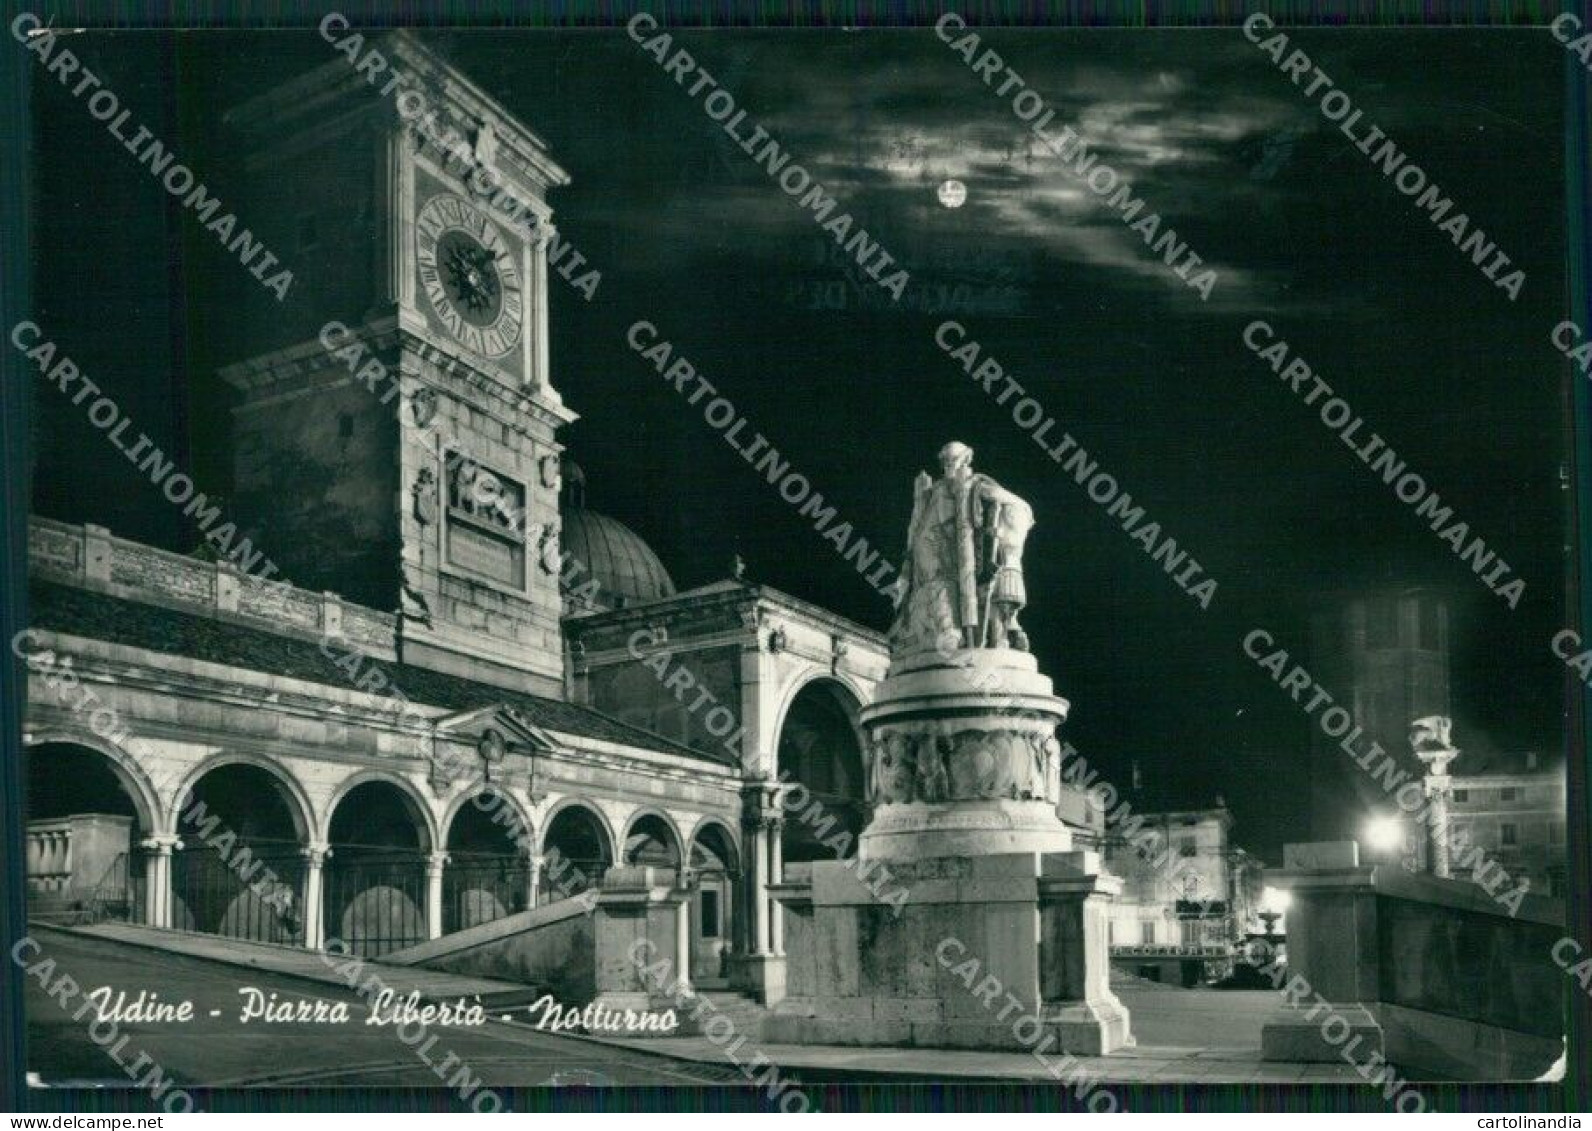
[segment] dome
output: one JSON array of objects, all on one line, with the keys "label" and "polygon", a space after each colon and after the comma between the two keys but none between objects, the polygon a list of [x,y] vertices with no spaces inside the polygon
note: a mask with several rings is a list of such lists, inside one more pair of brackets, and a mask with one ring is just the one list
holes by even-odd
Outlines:
[{"label": "dome", "polygon": [[[578,506],[566,506],[562,518],[561,548],[567,556],[568,585],[577,605],[609,609],[675,596],[675,585],[659,558],[641,537],[619,521]],[[580,599],[579,589],[593,578],[600,587],[593,601]]]}]

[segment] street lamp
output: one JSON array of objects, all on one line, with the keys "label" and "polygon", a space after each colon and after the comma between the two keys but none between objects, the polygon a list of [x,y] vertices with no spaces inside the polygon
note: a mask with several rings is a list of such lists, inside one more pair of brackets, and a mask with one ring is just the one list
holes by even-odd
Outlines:
[{"label": "street lamp", "polygon": [[1389,816],[1377,816],[1370,819],[1364,827],[1364,838],[1367,845],[1375,854],[1389,856],[1400,848],[1403,842],[1403,826],[1397,818]]},{"label": "street lamp", "polygon": [[1263,889],[1259,903],[1259,917],[1263,924],[1265,937],[1269,940],[1277,936],[1276,923],[1283,918],[1292,901],[1291,893],[1283,889],[1268,886]]}]

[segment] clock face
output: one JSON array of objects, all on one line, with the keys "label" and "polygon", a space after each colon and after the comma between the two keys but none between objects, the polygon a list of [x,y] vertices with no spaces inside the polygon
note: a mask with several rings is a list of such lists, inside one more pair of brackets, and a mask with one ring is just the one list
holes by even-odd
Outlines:
[{"label": "clock face", "polygon": [[441,194],[428,200],[417,220],[417,255],[421,282],[436,313],[452,335],[473,352],[486,357],[502,357],[519,341],[523,305],[521,279],[510,248],[492,221],[478,209],[459,197]]}]

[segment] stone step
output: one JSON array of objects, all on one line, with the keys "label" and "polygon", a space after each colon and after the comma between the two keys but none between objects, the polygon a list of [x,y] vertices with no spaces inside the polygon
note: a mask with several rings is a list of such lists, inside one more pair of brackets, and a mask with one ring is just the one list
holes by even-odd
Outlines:
[{"label": "stone step", "polygon": [[679,1035],[699,1035],[705,1032],[705,1026],[714,1016],[722,1016],[735,1026],[735,1033],[755,1038],[759,1036],[768,1010],[749,996],[733,990],[706,990],[699,995],[712,1005],[712,1012],[704,1011],[699,1018],[693,1017],[694,1010],[690,1007],[678,1011],[680,1016]]}]

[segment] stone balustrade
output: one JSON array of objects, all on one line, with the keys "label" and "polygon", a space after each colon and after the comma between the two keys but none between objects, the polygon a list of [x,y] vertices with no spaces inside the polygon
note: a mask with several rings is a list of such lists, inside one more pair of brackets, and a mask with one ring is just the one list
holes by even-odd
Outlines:
[{"label": "stone balustrade", "polygon": [[96,888],[116,863],[118,857],[130,852],[131,818],[108,814],[78,814],[59,818],[30,821],[26,830],[25,865],[26,886],[30,899],[30,912],[46,913],[92,897]]},{"label": "stone balustrade", "polygon": [[26,831],[26,878],[29,892],[44,895],[56,895],[67,889],[72,873],[72,820],[67,818],[31,822]]},{"label": "stone balustrade", "polygon": [[[315,593],[278,580],[261,580],[228,561],[210,561],[158,549],[117,537],[101,526],[71,525],[35,516],[30,518],[29,567],[34,576],[182,611],[230,619],[308,638],[339,637],[374,658],[395,658],[396,615],[347,602],[334,593]],[[256,562],[256,572],[267,572]]]}]

